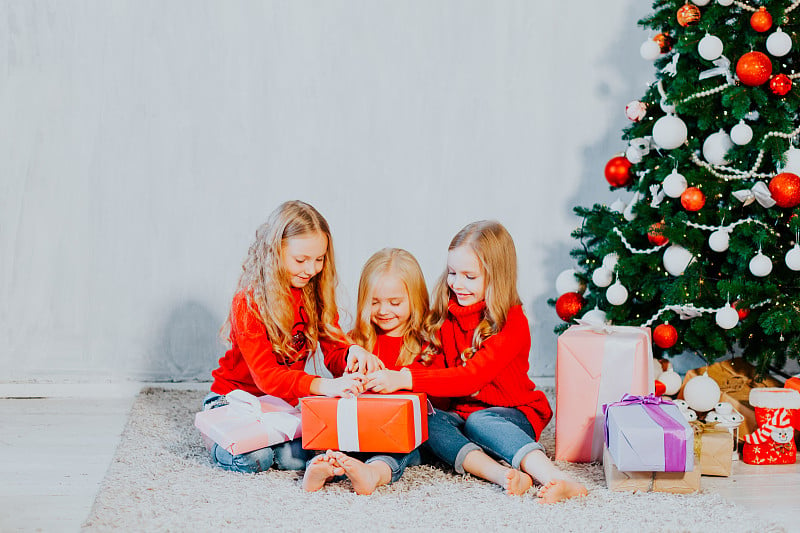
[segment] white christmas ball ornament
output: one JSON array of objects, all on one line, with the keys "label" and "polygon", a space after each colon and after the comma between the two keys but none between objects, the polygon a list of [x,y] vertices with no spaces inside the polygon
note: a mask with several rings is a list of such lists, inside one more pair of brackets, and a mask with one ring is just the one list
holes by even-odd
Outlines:
[{"label": "white christmas ball ornament", "polygon": [[674,276],[681,276],[685,270],[693,259],[693,255],[686,249],[679,245],[673,244],[666,249],[663,256],[663,264],[668,273]]},{"label": "white christmas ball ornament", "polygon": [[583,293],[585,289],[585,285],[576,276],[576,271],[573,269],[568,269],[563,271],[557,276],[555,284],[558,295],[561,295],[568,292],[572,292]]},{"label": "white christmas ball ornament", "polygon": [[715,320],[718,326],[726,330],[734,328],[739,323],[739,317],[737,312],[729,303],[727,305],[717,310],[715,314]]},{"label": "white christmas ball ornament", "polygon": [[593,283],[598,287],[606,287],[610,285],[613,280],[613,273],[609,270],[604,267],[599,267],[593,271],[592,278]]},{"label": "white christmas ball ornament", "polygon": [[792,45],[792,41],[790,36],[779,28],[768,37],[766,43],[767,51],[772,55],[778,57],[784,56],[790,52]]},{"label": "white christmas ball ornament", "polygon": [[793,147],[786,151],[784,155],[786,162],[782,170],[784,172],[790,172],[795,174],[800,175],[800,149]]},{"label": "white christmas ball ornament", "polygon": [[613,253],[606,254],[603,259],[602,262],[603,267],[612,272],[613,272],[618,262],[619,258],[617,254],[612,252]]},{"label": "white christmas ball ornament", "polygon": [[703,144],[702,152],[705,159],[713,165],[724,165],[728,163],[725,157],[727,153],[733,145],[731,138],[725,131],[721,130],[707,138]]},{"label": "white christmas ball ornament", "polygon": [[658,58],[661,54],[661,49],[659,44],[651,39],[649,39],[640,45],[640,54],[643,59],[652,61]]},{"label": "white christmas ball ornament", "polygon": [[666,150],[672,150],[682,145],[687,140],[688,130],[686,125],[681,119],[674,115],[666,115],[655,122],[652,133],[653,141],[660,147]]},{"label": "white christmas ball ornament", "polygon": [[742,120],[730,130],[730,138],[732,142],[738,145],[746,145],[752,140],[753,134],[753,129]]},{"label": "white christmas ball ornament", "polygon": [[706,372],[702,376],[697,376],[689,380],[684,388],[683,394],[685,400],[689,407],[699,412],[706,412],[712,410],[719,401],[721,394],[719,386]]},{"label": "white christmas ball ornament", "polygon": [[729,247],[729,243],[730,231],[721,229],[715,231],[710,234],[708,242],[711,249],[716,252],[722,252],[726,251]]},{"label": "white christmas ball ornament", "polygon": [[698,6],[703,6],[707,5],[710,1],[711,0],[692,0],[693,3]]},{"label": "white christmas ball ornament", "polygon": [[701,57],[709,61],[713,61],[721,56],[723,51],[723,41],[714,35],[706,34],[700,41],[698,44],[698,52]]},{"label": "white christmas ball ornament", "polygon": [[760,251],[749,261],[749,268],[752,274],[759,277],[764,277],[769,275],[772,270],[773,266],[771,259]]},{"label": "white christmas ball ornament", "polygon": [[643,159],[643,154],[642,150],[635,146],[631,145],[626,150],[625,154],[625,158],[629,160],[631,164],[636,164],[640,163]]},{"label": "white christmas ball ornament", "polygon": [[686,178],[675,169],[668,175],[667,175],[662,184],[663,190],[666,195],[672,198],[679,198],[688,185]]},{"label": "white christmas ball ornament", "polygon": [[787,267],[794,271],[800,271],[800,247],[796,243],[793,248],[788,251],[785,256],[785,263]]},{"label": "white christmas ball ornament", "polygon": [[722,6],[729,6],[733,4],[734,0],[717,0],[717,3]]},{"label": "white christmas ball ornament", "polygon": [[618,281],[617,281],[608,288],[606,293],[606,297],[609,303],[613,305],[622,305],[627,301],[628,297],[628,292],[626,288]]},{"label": "white christmas ball ornament", "polygon": [[606,322],[606,312],[596,308],[589,311],[582,316],[581,319],[589,322],[596,323],[601,323],[601,324]]},{"label": "white christmas ball ornament", "polygon": [[671,396],[676,394],[679,391],[682,384],[682,379],[678,373],[674,371],[672,364],[669,364],[667,370],[661,373],[657,378],[665,387],[665,395]]}]

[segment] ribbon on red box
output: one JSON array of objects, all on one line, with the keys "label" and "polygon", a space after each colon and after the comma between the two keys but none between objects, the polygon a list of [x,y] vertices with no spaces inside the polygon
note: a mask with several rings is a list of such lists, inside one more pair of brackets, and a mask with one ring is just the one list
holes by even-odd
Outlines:
[{"label": "ribbon on red box", "polygon": [[[675,405],[672,401],[650,394],[646,396],[640,396],[625,394],[620,401],[604,406],[604,413],[608,408],[616,406],[641,405],[647,415],[663,429],[665,464],[665,472],[684,472],[686,465],[686,435],[684,426],[672,418],[658,406],[663,405]],[[606,421],[605,430],[605,439],[608,444],[608,426]]]},{"label": "ribbon on red box", "polygon": [[[339,449],[347,451],[360,451],[358,431],[357,402],[361,398],[389,398],[384,394],[360,394],[362,395],[339,399],[337,403],[337,433]],[[391,394],[391,399],[399,399],[410,400],[412,404],[414,424],[415,448],[422,444],[422,412],[419,395],[412,395]]]}]

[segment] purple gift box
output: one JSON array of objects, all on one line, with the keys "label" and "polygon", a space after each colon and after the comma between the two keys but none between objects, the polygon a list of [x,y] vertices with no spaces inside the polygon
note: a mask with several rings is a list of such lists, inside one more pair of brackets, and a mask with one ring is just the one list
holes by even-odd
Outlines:
[{"label": "purple gift box", "polygon": [[677,406],[670,401],[653,395],[643,396],[624,395],[622,400],[605,406],[606,432],[606,443],[613,462],[621,472],[630,471],[690,472],[694,467],[694,433]]}]

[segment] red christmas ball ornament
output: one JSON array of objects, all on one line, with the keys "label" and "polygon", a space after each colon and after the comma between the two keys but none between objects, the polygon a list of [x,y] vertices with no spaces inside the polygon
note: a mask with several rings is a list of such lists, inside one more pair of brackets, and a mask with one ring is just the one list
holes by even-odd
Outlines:
[{"label": "red christmas ball ornament", "polygon": [[658,396],[662,396],[666,393],[666,388],[665,384],[658,380],[655,380],[654,384],[655,386],[655,395]]},{"label": "red christmas ball ornament", "polygon": [[739,317],[740,321],[745,319],[750,313],[750,309],[749,309],[745,307],[739,307],[738,304],[739,304],[738,300],[734,301],[731,305],[736,311]]},{"label": "red christmas ball ornament", "polygon": [[766,8],[762,6],[750,17],[750,24],[753,29],[758,32],[767,32],[772,26],[772,16],[767,12]]},{"label": "red christmas ball ornament", "polygon": [[681,26],[686,27],[695,24],[699,21],[701,16],[700,9],[693,4],[687,3],[677,10],[677,21]]},{"label": "red christmas ball ornament", "polygon": [[623,156],[616,156],[609,160],[605,167],[604,173],[606,179],[612,187],[622,187],[627,185],[631,182],[633,177],[630,168],[632,164],[628,159]]},{"label": "red christmas ball ornament", "polygon": [[671,37],[666,33],[658,33],[653,39],[659,46],[662,54],[669,52],[672,48],[673,43]]},{"label": "red christmas ball ornament", "polygon": [[559,317],[566,322],[569,322],[573,317],[579,313],[585,304],[585,300],[582,295],[576,292],[568,292],[560,295],[556,302],[556,312]]},{"label": "red christmas ball ornament", "polygon": [[742,83],[749,86],[757,86],[763,84],[770,78],[772,71],[772,65],[771,61],[767,55],[756,51],[743,54],[737,62],[736,69],[736,73]]},{"label": "red christmas ball ornament", "polygon": [[784,96],[791,90],[792,86],[792,81],[787,75],[783,74],[777,74],[770,79],[769,86],[771,91],[775,94],[780,96]]},{"label": "red christmas ball ornament", "polygon": [[672,347],[677,343],[678,335],[676,328],[669,324],[660,324],[653,330],[652,335],[653,342],[659,347],[663,349],[667,349]]},{"label": "red christmas ball ornament", "polygon": [[775,176],[769,183],[769,189],[772,196],[778,206],[785,208],[792,208],[800,204],[800,176],[789,172],[784,172]]},{"label": "red christmas ball ornament", "polygon": [[705,204],[706,198],[703,192],[698,187],[689,187],[684,190],[680,197],[682,206],[688,211],[693,211],[691,212],[699,211]]},{"label": "red christmas ball ornament", "polygon": [[662,222],[658,222],[653,224],[649,227],[647,235],[649,242],[657,246],[661,246],[668,243],[670,240],[663,235],[664,223]]}]

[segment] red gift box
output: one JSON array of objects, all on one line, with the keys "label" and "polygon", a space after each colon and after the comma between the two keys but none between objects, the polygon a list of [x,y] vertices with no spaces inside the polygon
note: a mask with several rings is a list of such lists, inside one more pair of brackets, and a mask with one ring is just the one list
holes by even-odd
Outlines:
[{"label": "red gift box", "polygon": [[346,451],[409,453],[428,438],[427,416],[428,404],[426,395],[422,393],[406,393],[402,394],[366,394],[349,398],[332,398],[317,396],[300,398],[300,407],[302,415],[302,445],[304,449],[322,450],[327,449]]}]

